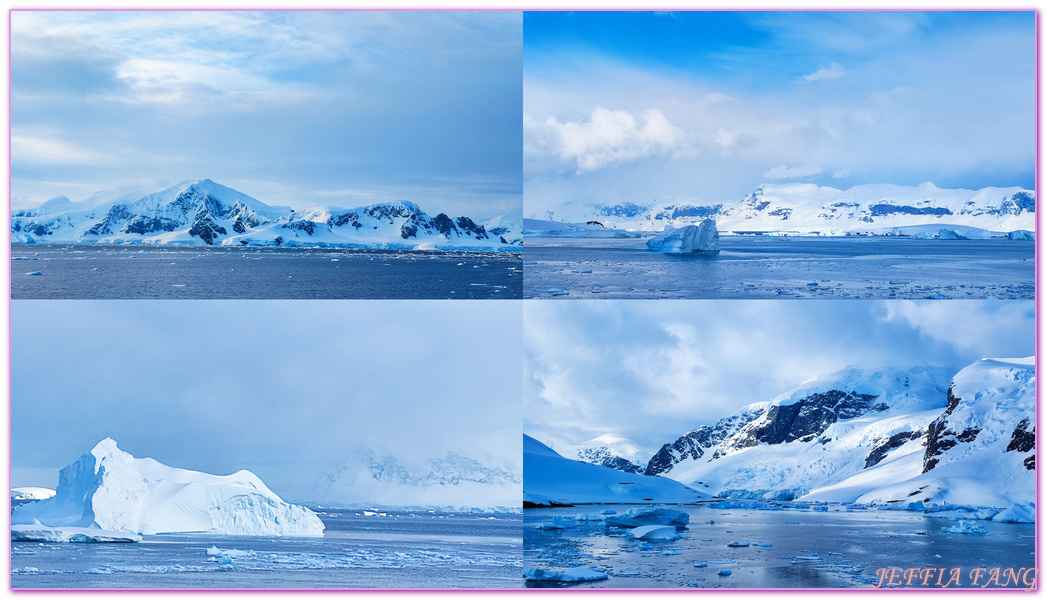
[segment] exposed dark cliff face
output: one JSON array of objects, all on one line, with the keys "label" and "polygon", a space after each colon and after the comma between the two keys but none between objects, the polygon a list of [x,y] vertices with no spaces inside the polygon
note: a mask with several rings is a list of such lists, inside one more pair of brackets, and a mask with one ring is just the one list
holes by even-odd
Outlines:
[{"label": "exposed dark cliff face", "polygon": [[207,245],[213,245],[218,236],[227,234],[227,230],[223,227],[216,224],[210,215],[205,213],[197,218],[193,225],[188,232],[191,236],[200,237]]},{"label": "exposed dark cliff face", "polygon": [[750,428],[731,442],[732,449],[740,449],[754,446],[761,443],[777,444],[795,441],[807,442],[813,440],[835,422],[860,416],[871,410],[879,412],[887,409],[886,404],[872,404],[877,396],[842,390],[831,390],[810,395],[792,404],[771,406],[767,413],[754,427]]},{"label": "exposed dark cliff face", "polygon": [[[1007,452],[1035,452],[1035,426],[1029,431],[1030,420],[1025,417],[1016,427],[1012,433],[1011,439],[1006,449]],[[1035,470],[1035,453],[1023,460],[1023,465],[1029,470]]]},{"label": "exposed dark cliff face", "polygon": [[918,439],[924,436],[924,431],[900,432],[893,435],[885,441],[874,448],[867,457],[864,468],[869,468],[876,465],[884,459],[889,452],[902,446],[910,441]]},{"label": "exposed dark cliff face", "polygon": [[629,473],[642,474],[644,470],[641,466],[611,452],[606,448],[588,448],[583,450],[579,450],[578,457],[582,461]]},{"label": "exposed dark cliff face", "polygon": [[742,427],[763,414],[763,408],[734,415],[722,419],[712,426],[703,426],[688,432],[670,444],[665,444],[650,460],[644,473],[646,475],[658,475],[668,471],[682,460],[689,459],[696,460],[705,455],[706,451],[714,449],[730,436],[734,434]]}]

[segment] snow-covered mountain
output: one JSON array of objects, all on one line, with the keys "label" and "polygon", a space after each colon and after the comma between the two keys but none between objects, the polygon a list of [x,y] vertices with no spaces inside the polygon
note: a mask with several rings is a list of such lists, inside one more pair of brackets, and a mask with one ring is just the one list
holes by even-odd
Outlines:
[{"label": "snow-covered mountain", "polygon": [[578,445],[563,449],[563,454],[569,458],[629,473],[644,474],[644,467],[651,453],[643,450],[633,442],[620,435],[612,433],[607,433]]},{"label": "snow-covered mountain", "polygon": [[363,506],[402,507],[406,506],[492,508],[518,506],[522,477],[519,465],[504,457],[489,457],[468,456],[451,450],[440,456],[407,458],[392,451],[360,445],[348,456],[336,464],[316,483],[311,494],[315,502],[328,506]]},{"label": "snow-covered mountain", "polygon": [[65,197],[54,198],[35,208],[12,212],[12,240],[16,242],[54,242],[128,244],[177,244],[279,246],[326,246],[406,249],[450,249],[493,250],[518,249],[522,244],[522,222],[507,217],[490,221],[498,233],[494,233],[466,216],[452,218],[442,213],[432,218],[413,202],[399,201],[348,209],[328,207],[296,212],[287,207],[267,205],[249,196],[209,180],[181,182],[142,196],[137,189],[101,192],[81,202],[71,202]]},{"label": "snow-covered mountain", "polygon": [[627,473],[601,466],[565,458],[532,437],[523,435],[524,483],[523,497],[525,505],[573,504],[586,503],[685,503],[709,499],[710,495],[694,489],[668,478]]},{"label": "snow-covered mountain", "polygon": [[227,476],[218,476],[166,466],[150,458],[136,458],[118,448],[116,442],[108,437],[60,472],[58,489],[53,497],[19,506],[12,514],[12,524],[39,525],[54,528],[73,527],[142,534],[175,533],[212,533],[232,535],[291,535],[322,536],[325,527],[315,513],[305,508],[284,502],[254,474],[243,470]]},{"label": "snow-covered mountain", "polygon": [[663,446],[648,462],[645,474],[666,476],[722,497],[879,503],[918,502],[1003,507],[1034,500],[1034,367],[1031,359],[982,360],[952,376],[942,368],[918,367],[907,370],[846,368],[765,402],[752,404],[710,426],[700,427]]},{"label": "snow-covered mountain", "polygon": [[894,233],[894,229],[914,226],[967,227],[1004,233],[1035,228],[1035,192],[1018,187],[978,189],[941,189],[928,182],[915,187],[884,184],[861,185],[845,190],[811,184],[764,184],[740,200],[703,204],[691,202],[665,201],[644,205],[628,202],[620,204],[569,204],[552,213],[543,213],[542,218],[554,221],[582,222],[597,221],[606,227],[624,230],[662,231],[666,225],[679,227],[712,218],[721,232],[793,232],[805,234],[842,235],[849,233]]}]

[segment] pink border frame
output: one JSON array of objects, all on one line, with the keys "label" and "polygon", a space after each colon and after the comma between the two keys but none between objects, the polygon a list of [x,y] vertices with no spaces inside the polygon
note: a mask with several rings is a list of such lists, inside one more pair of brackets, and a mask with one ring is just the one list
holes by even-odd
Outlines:
[{"label": "pink border frame", "polygon": [[[1039,591],[1042,556],[1039,513],[1041,477],[1039,468],[1035,472],[1036,489],[1037,527],[1035,543],[1036,586],[1030,590],[1023,588],[1002,589],[962,588],[688,588],[373,588],[45,588],[11,588],[12,555],[7,549],[8,593],[119,593],[124,594],[147,593],[184,594],[204,592],[211,593],[291,594],[296,593],[412,594],[427,593],[479,594],[526,593],[586,593],[633,594],[660,593],[677,594],[774,592],[779,594],[816,593],[890,593],[894,594],[943,593],[975,593],[988,594]],[[659,8],[525,8],[392,8],[370,7],[337,8],[253,9],[242,8],[186,7],[173,8],[154,7],[145,9],[133,8],[8,8],[8,79],[7,84],[8,150],[7,173],[8,191],[7,220],[11,219],[12,175],[11,161],[12,147],[11,137],[12,111],[10,99],[12,42],[12,15],[16,12],[143,12],[188,11],[214,12],[258,10],[278,12],[303,12],[307,11],[346,12],[381,11],[386,12],[431,11],[530,12],[574,10],[579,11],[612,10],[622,12],[648,12]],[[1035,61],[1035,133],[1036,155],[1034,196],[1039,207],[1040,155],[1040,26],[1038,9],[977,9],[959,9],[968,12],[1034,12]],[[916,11],[939,12],[955,9],[887,8],[844,8],[767,9],[745,8],[672,8],[668,10],[709,12],[728,11],[758,12],[763,11],[796,12],[819,11],[842,12]],[[1035,226],[1035,293],[1036,319],[1035,342],[1036,352],[1034,361],[1036,372],[1040,370],[1040,272],[1042,268],[1040,239],[1042,211],[1038,211]],[[10,446],[12,424],[10,419],[11,381],[11,323],[10,274],[8,270],[7,330],[8,459],[7,482],[11,489]],[[1041,383],[1038,377],[1036,387],[1036,403],[1035,418],[1038,430],[1042,431],[1039,407]],[[1034,450],[1037,465],[1042,466],[1040,448],[1038,443]],[[10,258],[10,230],[6,234],[5,251]],[[6,518],[10,529],[10,501],[9,497]]]}]

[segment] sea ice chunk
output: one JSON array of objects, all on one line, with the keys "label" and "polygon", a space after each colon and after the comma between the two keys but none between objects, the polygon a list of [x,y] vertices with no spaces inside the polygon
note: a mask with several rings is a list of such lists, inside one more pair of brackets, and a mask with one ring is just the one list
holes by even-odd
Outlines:
[{"label": "sea ice chunk", "polygon": [[749,547],[750,545],[748,541],[736,540],[737,541],[732,541],[728,543],[728,547]]},{"label": "sea ice chunk", "polygon": [[672,229],[666,225],[666,230],[646,242],[647,246],[652,250],[664,253],[680,253],[702,251],[720,251],[719,236],[715,223],[712,219],[705,219],[698,225],[688,225],[682,228]]},{"label": "sea ice chunk", "polygon": [[637,507],[631,509],[621,516],[608,517],[605,521],[608,525],[631,528],[646,525],[670,525],[680,528],[686,527],[689,521],[689,514],[678,510],[659,507]]},{"label": "sea ice chunk", "polygon": [[524,576],[526,580],[535,581],[581,582],[592,581],[606,579],[609,577],[604,573],[588,567],[577,567],[568,569],[565,571],[554,571],[537,568],[533,568],[526,571]]},{"label": "sea ice chunk", "polygon": [[55,528],[83,527],[143,534],[205,532],[232,535],[296,535],[321,536],[325,527],[318,516],[308,509],[284,502],[251,472],[242,471],[224,477],[170,467],[148,458],[136,458],[118,448],[114,440],[107,438],[61,471],[55,497],[19,506],[12,514],[12,524],[32,524],[36,522]]},{"label": "sea ice chunk", "polygon": [[942,532],[962,534],[984,534],[988,531],[982,526],[976,523],[962,520],[952,527],[942,527]]},{"label": "sea ice chunk", "polygon": [[630,535],[636,539],[661,540],[675,540],[681,537],[677,532],[675,527],[670,525],[647,525],[634,528],[630,531]]}]

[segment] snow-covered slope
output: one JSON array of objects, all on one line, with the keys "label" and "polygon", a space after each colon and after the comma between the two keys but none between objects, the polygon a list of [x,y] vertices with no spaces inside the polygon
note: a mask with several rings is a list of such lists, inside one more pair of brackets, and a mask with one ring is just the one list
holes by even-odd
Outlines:
[{"label": "snow-covered slope", "polygon": [[16,242],[60,242],[122,244],[200,244],[205,245],[330,246],[405,249],[445,249],[492,250],[515,249],[522,243],[522,224],[509,217],[494,220],[498,234],[493,234],[467,217],[450,218],[444,213],[432,218],[414,203],[401,201],[372,205],[351,209],[321,207],[297,213],[286,207],[267,205],[251,197],[208,180],[182,182],[145,195],[138,195],[134,190],[97,194],[82,202],[74,203],[63,197],[55,198],[33,209],[15,211],[12,215],[12,239]]},{"label": "snow-covered slope", "polygon": [[804,385],[767,402],[750,405],[711,426],[700,427],[663,446],[649,462],[645,473],[664,475],[724,497],[813,500],[868,503],[915,502],[1004,507],[1033,500],[1034,395],[1035,379],[1031,358],[1007,361],[980,361],[950,378],[950,373],[941,368],[919,367],[904,371],[896,369],[846,369]]},{"label": "snow-covered slope", "polygon": [[12,524],[40,524],[51,527],[82,527],[142,534],[203,532],[233,535],[295,535],[318,536],[323,534],[324,526],[316,514],[306,508],[285,503],[252,473],[243,470],[223,477],[166,466],[150,458],[136,458],[118,448],[114,440],[107,438],[60,472],[57,493],[52,498],[20,506],[12,513]]},{"label": "snow-covered slope", "polygon": [[1035,223],[1035,193],[1018,187],[978,189],[941,189],[928,182],[915,187],[884,184],[863,185],[844,190],[810,184],[789,183],[785,184],[764,184],[740,200],[704,204],[672,201],[641,205],[630,203],[611,205],[567,205],[546,218],[569,221],[597,220],[607,227],[644,231],[660,231],[667,225],[679,227],[712,218],[721,232],[774,232],[785,231],[806,234],[835,235],[863,232],[885,233],[895,228],[932,225],[940,228],[967,227],[1002,233],[1018,230],[1033,230]]},{"label": "snow-covered slope", "polygon": [[573,459],[629,473],[643,474],[645,465],[650,455],[648,451],[643,450],[632,441],[620,435],[612,433],[607,433],[578,445],[563,449],[564,455]]},{"label": "snow-covered slope", "polygon": [[564,458],[547,446],[525,434],[523,438],[524,476],[524,502],[538,505],[592,503],[677,503],[692,502],[707,499],[711,496],[666,478],[627,473],[596,465]]},{"label": "snow-covered slope", "polygon": [[318,503],[326,506],[437,507],[460,507],[489,509],[518,507],[522,480],[519,464],[505,458],[468,456],[455,452],[448,452],[441,456],[425,458],[406,458],[388,450],[378,450],[360,445],[352,454],[332,467],[314,486],[311,497]]}]

